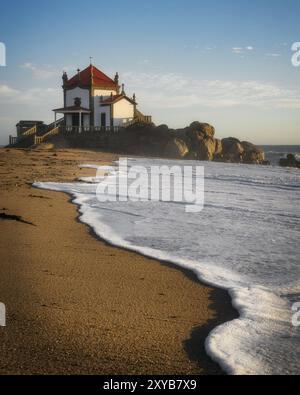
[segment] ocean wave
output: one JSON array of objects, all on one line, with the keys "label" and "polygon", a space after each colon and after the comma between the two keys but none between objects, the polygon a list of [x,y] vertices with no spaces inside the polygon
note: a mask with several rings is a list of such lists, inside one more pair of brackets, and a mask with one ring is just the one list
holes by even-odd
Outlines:
[{"label": "ocean wave", "polygon": [[[111,202],[101,203],[96,199],[97,179],[92,183],[83,182],[63,184],[57,183],[35,183],[36,187],[69,193],[79,208],[80,220],[90,226],[98,236],[110,243],[160,260],[170,262],[193,271],[202,282],[228,290],[235,308],[239,311],[240,318],[213,329],[206,341],[206,352],[230,374],[298,374],[300,370],[299,364],[300,350],[300,331],[291,325],[291,294],[296,295],[300,293],[299,243],[300,219],[299,207],[300,193],[300,174],[292,171],[256,166],[240,166],[227,164],[207,163],[205,167],[205,206],[203,212],[196,215],[184,213],[184,205],[158,201],[154,202]],[[171,163],[163,160],[131,159],[130,165],[137,164],[147,166]],[[115,169],[112,176],[117,177],[119,172]],[[170,161],[181,166],[186,163]],[[265,186],[256,188],[255,183]]]}]

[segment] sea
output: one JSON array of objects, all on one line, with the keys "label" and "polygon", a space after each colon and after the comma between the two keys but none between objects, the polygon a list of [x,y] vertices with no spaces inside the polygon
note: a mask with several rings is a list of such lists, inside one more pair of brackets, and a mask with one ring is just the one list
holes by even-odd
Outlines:
[{"label": "sea", "polygon": [[[239,314],[239,318],[214,328],[206,340],[205,346],[208,355],[222,367],[225,372],[232,375],[253,374],[300,374],[300,173],[299,169],[281,168],[277,165],[278,159],[290,153],[300,156],[300,146],[265,146],[266,155],[272,164],[267,166],[188,161],[177,161],[143,158],[132,158],[128,160],[129,168],[140,166],[150,171],[151,166],[204,166],[204,208],[196,214],[185,211],[185,205],[179,202],[161,200],[153,201],[106,201],[97,198],[96,192],[100,182],[111,183],[124,176],[115,163],[107,178],[87,177],[72,183],[34,183],[35,187],[68,193],[79,209],[81,221],[90,226],[99,237],[114,245],[165,261],[193,271],[202,282],[227,290],[233,305]],[[98,170],[95,165],[86,166]]]}]

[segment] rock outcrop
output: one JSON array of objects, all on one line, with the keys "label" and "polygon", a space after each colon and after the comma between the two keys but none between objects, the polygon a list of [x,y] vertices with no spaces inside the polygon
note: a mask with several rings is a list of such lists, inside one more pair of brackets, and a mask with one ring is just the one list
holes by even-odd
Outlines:
[{"label": "rock outcrop", "polygon": [[240,163],[246,163],[261,164],[265,163],[265,159],[264,152],[259,148],[253,144],[248,142],[242,142],[236,138],[231,137],[220,140],[215,137],[215,129],[211,124],[195,121],[185,128],[181,129],[169,129],[167,125],[161,125],[159,126],[143,124],[135,124],[125,129],[115,136],[111,148],[119,148],[122,152],[126,152],[134,154],[157,156],[178,159],[190,159],[208,161],[218,161]]},{"label": "rock outcrop", "polygon": [[242,163],[265,164],[264,152],[259,148],[253,144],[248,142],[243,142],[233,137],[225,138],[221,140],[215,137],[215,128],[209,124],[195,121],[185,128],[173,130],[166,125],[156,126],[152,124],[137,123],[121,130],[117,133],[83,133],[70,138],[70,145],[77,147],[90,147],[105,149],[122,154],[129,154],[142,156],[163,157],[175,159],[185,159]]},{"label": "rock outcrop", "polygon": [[219,139],[215,139],[215,156],[223,155],[222,154],[223,148],[222,141]]},{"label": "rock outcrop", "polygon": [[243,142],[241,143],[244,149],[243,160],[244,163],[248,163],[253,164],[251,163],[262,164],[268,164],[265,160],[265,155],[264,151],[253,144],[249,142]]},{"label": "rock outcrop", "polygon": [[192,137],[196,137],[197,139],[201,139],[205,137],[205,136],[214,137],[215,133],[215,128],[212,126],[206,123],[201,123],[197,121],[191,123],[190,126],[185,129],[188,135]]},{"label": "rock outcrop", "polygon": [[242,162],[243,160],[244,149],[241,143],[238,139],[231,137],[222,140],[222,152],[223,158],[225,161],[232,162]]},{"label": "rock outcrop", "polygon": [[279,165],[283,167],[289,167],[300,168],[300,161],[297,160],[294,154],[288,154],[287,157],[288,158],[284,158],[280,159]]},{"label": "rock outcrop", "polygon": [[170,139],[166,146],[165,151],[164,153],[166,157],[174,159],[182,159],[188,156],[189,152],[189,149],[186,143],[181,139],[175,137],[174,139]]},{"label": "rock outcrop", "polygon": [[200,160],[211,161],[214,159],[215,153],[216,144],[214,138],[209,136],[207,136],[202,140],[200,141],[196,151],[197,157]]}]

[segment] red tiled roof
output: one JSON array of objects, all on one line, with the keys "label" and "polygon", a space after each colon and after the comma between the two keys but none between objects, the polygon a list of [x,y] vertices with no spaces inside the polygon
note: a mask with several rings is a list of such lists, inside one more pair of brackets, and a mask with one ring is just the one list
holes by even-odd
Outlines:
[{"label": "red tiled roof", "polygon": [[123,94],[117,94],[119,95],[115,95],[108,97],[110,98],[105,99],[100,103],[105,104],[113,104],[123,99],[123,98],[129,101],[130,103],[135,104],[136,104],[133,99],[131,99],[125,95]]},{"label": "red tiled roof", "polygon": [[116,89],[116,85],[114,81],[94,66],[90,65],[84,70],[74,76],[65,83],[65,88],[72,88],[77,86],[86,87],[92,87],[90,86],[99,87],[105,87],[109,88]]}]

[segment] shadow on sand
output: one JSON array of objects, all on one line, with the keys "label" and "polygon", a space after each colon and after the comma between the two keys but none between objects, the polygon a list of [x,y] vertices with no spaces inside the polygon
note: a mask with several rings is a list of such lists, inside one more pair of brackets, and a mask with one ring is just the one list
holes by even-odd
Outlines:
[{"label": "shadow on sand", "polygon": [[[220,325],[238,318],[239,316],[238,312],[233,308],[229,294],[224,290],[217,288],[215,288],[209,285],[211,289],[210,296],[210,303],[209,308],[216,312],[216,316],[204,325],[198,326],[192,329],[190,334],[190,338],[184,341],[183,344],[185,350],[190,360],[198,363],[203,375],[209,374],[222,375],[226,374],[221,368],[218,363],[214,362],[207,354],[205,348],[205,342],[210,332]],[[201,284],[203,284],[198,278],[194,272],[177,266],[174,264],[165,262],[161,262],[162,265],[179,270],[192,281]]]}]

